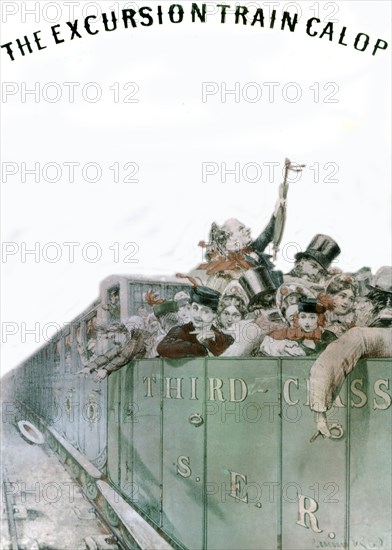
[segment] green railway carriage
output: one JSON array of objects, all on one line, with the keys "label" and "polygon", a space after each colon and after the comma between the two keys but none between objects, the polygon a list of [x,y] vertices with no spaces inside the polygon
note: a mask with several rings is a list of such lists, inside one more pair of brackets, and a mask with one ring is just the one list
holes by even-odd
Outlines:
[{"label": "green railway carriage", "polygon": [[[200,358],[189,360],[144,359],[132,361],[101,383],[94,382],[92,377],[75,374],[82,368],[76,342],[83,339],[86,349],[98,324],[117,318],[124,320],[143,306],[143,294],[149,289],[168,299],[185,286],[176,280],[150,281],[140,278],[111,277],[102,282],[100,298],[13,373],[14,396],[24,413],[42,429],[52,447],[82,485],[86,493],[125,548],[153,548],[299,550],[330,548],[391,550],[391,446],[392,440],[391,359],[362,359],[345,382],[328,421],[336,424],[332,439],[317,438],[311,443],[316,426],[309,404],[309,372],[314,358]],[[109,307],[114,292],[119,298],[119,308]]]}]

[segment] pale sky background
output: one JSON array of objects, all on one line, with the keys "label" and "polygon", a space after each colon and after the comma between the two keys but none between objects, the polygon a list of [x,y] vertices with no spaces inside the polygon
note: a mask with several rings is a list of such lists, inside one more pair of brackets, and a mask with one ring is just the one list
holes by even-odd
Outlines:
[{"label": "pale sky background", "polygon": [[[326,233],[340,244],[339,267],[352,271],[368,265],[374,270],[391,263],[391,70],[391,4],[386,1],[349,1],[341,2],[279,2],[278,18],[286,5],[293,14],[298,6],[302,14],[295,33],[234,24],[231,13],[225,26],[212,14],[206,24],[190,23],[190,2],[183,2],[186,22],[172,25],[165,12],[165,24],[125,30],[120,19],[117,32],[104,32],[101,21],[93,25],[101,32],[89,37],[82,26],[83,15],[96,13],[94,5],[106,12],[136,5],[164,6],[172,2],[90,2],[87,12],[75,1],[75,13],[83,38],[70,41],[69,8],[61,2],[27,2],[41,8],[22,22],[24,2],[2,2],[2,44],[41,30],[40,39],[47,49],[21,57],[14,45],[16,60],[11,62],[3,49],[1,54],[2,100],[1,106],[2,200],[2,245],[15,254],[2,257],[2,374],[18,364],[44,343],[42,333],[46,323],[68,323],[98,296],[100,281],[112,274],[170,275],[188,271],[201,262],[200,240],[207,240],[211,222],[236,217],[251,227],[255,238],[273,213],[285,157],[307,165],[300,180],[290,185],[287,223],[283,240],[304,250],[315,233]],[[221,172],[202,181],[202,162],[225,163],[230,170],[239,162],[241,173],[247,163],[258,163],[263,170],[259,181],[247,181],[256,175],[251,169],[236,182],[232,174],[222,183]],[[305,23],[318,9],[322,20],[333,12],[336,20],[333,41],[306,36]],[[258,102],[228,96],[225,103],[219,98],[223,86],[233,89],[237,81],[250,99],[257,88],[246,85],[256,83],[263,94]],[[131,169],[120,171],[120,182],[114,182],[114,164],[138,163],[137,182],[122,182]],[[99,162],[103,175],[97,183],[83,181],[82,166]],[[82,89],[92,81],[102,92],[102,98],[94,103],[83,100]],[[82,248],[93,241],[102,255],[98,262],[90,263],[83,257]],[[45,181],[45,164],[56,163],[61,167],[61,179],[56,182]],[[124,84],[138,83],[137,103],[124,103]],[[369,49],[362,53],[352,47],[359,32],[370,35]],[[130,242],[137,243],[136,263],[126,263],[123,247]],[[202,82],[216,83],[219,93],[202,102]],[[284,101],[282,89],[294,95],[294,88],[283,87],[294,82],[302,97],[296,103]],[[39,183],[30,174],[22,181],[23,162],[28,169],[40,162]],[[64,43],[55,46],[50,27],[58,22]],[[56,252],[44,245],[57,242],[62,257],[55,264],[46,260]],[[389,49],[370,55],[377,38],[389,41]],[[39,242],[40,253],[36,263],[32,254],[23,259],[22,250],[32,248]],[[292,264],[280,253],[276,267],[288,272]],[[77,82],[74,103],[68,101],[67,82]],[[274,102],[269,103],[267,82],[277,82]],[[32,89],[38,82],[39,98],[21,95],[25,88]],[[77,163],[74,182],[68,181],[67,163]],[[266,163],[280,162],[270,183]],[[70,262],[67,242],[77,243],[74,262]],[[39,342],[23,331],[32,329],[39,322]],[[347,26],[345,47],[337,43],[343,26]],[[56,92],[53,82],[63,94],[58,102],[47,102]],[[113,244],[119,242],[120,258],[115,262]],[[114,103],[115,83],[119,83],[120,101]],[[18,174],[5,176],[4,170],[17,166]],[[253,14],[256,2],[242,2]],[[322,102],[333,91],[336,103]],[[5,85],[16,93],[4,97]],[[268,15],[268,3],[257,2]],[[314,101],[317,86],[321,100]],[[319,33],[326,22],[314,27]],[[319,181],[314,177],[319,166]]]}]

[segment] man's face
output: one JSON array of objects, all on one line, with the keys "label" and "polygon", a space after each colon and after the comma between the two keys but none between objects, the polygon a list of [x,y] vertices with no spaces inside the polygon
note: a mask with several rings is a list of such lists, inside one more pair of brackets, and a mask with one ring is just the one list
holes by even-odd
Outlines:
[{"label": "man's face", "polygon": [[303,274],[303,278],[307,279],[314,282],[318,280],[321,270],[321,266],[315,260],[308,258],[301,258],[298,265]]},{"label": "man's face", "polygon": [[216,315],[210,307],[206,306],[193,302],[191,307],[192,317],[192,321],[195,328],[209,328],[212,324],[215,319]]},{"label": "man's face", "polygon": [[233,252],[241,250],[249,245],[252,241],[251,236],[251,230],[248,228],[237,219],[228,219],[221,228],[227,233],[228,237],[226,244],[226,248],[228,252]]}]

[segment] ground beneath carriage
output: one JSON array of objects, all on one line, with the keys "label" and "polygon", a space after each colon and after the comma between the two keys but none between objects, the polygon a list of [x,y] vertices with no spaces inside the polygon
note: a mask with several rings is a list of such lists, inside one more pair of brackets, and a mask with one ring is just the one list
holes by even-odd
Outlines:
[{"label": "ground beneath carriage", "polygon": [[[31,444],[22,437],[15,422],[20,419],[14,415],[5,416],[3,406],[2,438],[2,467],[1,472],[2,490],[1,513],[1,537],[0,546],[2,550],[20,549],[33,550],[114,550],[119,548],[110,532],[97,516],[90,502],[84,496],[81,489],[46,443],[42,445]],[[3,405],[8,403],[4,400]]]}]

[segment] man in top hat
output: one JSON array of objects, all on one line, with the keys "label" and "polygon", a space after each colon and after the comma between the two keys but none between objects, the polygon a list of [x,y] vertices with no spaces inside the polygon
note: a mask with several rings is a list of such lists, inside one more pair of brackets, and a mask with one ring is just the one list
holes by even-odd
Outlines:
[{"label": "man in top hat", "polygon": [[310,408],[317,413],[317,430],[325,437],[331,437],[326,415],[328,411],[332,406],[339,392],[345,378],[354,368],[361,357],[383,358],[392,356],[392,266],[386,266],[379,269],[373,278],[373,282],[369,287],[371,291],[369,295],[374,304],[374,313],[372,321],[368,327],[355,327],[350,329],[337,340],[329,345],[312,366],[310,373]]},{"label": "man in top hat", "polygon": [[292,282],[299,279],[305,282],[311,283],[311,287],[315,290],[322,290],[324,281],[328,276],[328,271],[331,264],[340,253],[341,251],[337,243],[330,237],[326,235],[317,234],[312,240],[304,252],[300,252],[295,255],[295,266],[284,278],[284,282]]},{"label": "man in top hat", "polygon": [[164,357],[177,359],[187,357],[203,357],[209,355],[218,356],[224,352],[234,341],[233,337],[218,330],[213,324],[216,318],[220,293],[212,289],[202,286],[198,286],[191,289],[191,307],[192,321],[183,325],[172,328],[158,345],[157,350],[160,356]]}]

